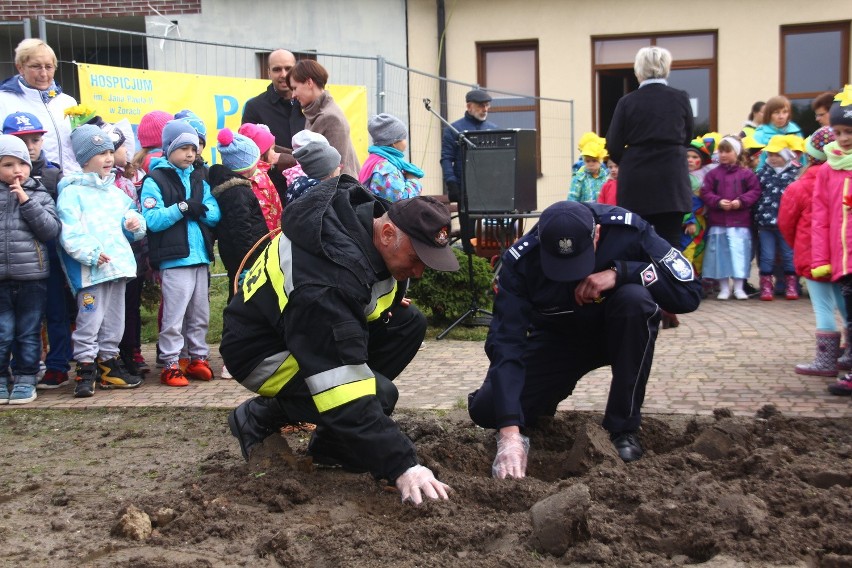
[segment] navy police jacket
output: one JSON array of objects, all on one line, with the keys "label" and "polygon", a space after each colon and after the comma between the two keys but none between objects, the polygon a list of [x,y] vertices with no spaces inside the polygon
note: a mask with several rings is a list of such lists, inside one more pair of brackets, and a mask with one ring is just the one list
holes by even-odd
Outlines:
[{"label": "navy police jacket", "polygon": [[[527,343],[527,333],[534,328],[550,328],[563,333],[571,333],[573,328],[581,332],[583,318],[603,316],[602,304],[577,305],[574,298],[574,291],[579,282],[558,282],[547,279],[542,271],[539,251],[538,229],[537,225],[503,254],[493,316],[485,348],[490,361],[489,376],[494,390],[498,427],[521,424],[520,396],[524,385],[525,369],[523,358]],[[658,235],[650,225],[639,216],[619,207],[595,203],[583,203],[592,210],[601,227],[596,252],[595,273],[616,267],[617,277],[615,288],[602,293],[602,302],[617,288],[631,283],[644,286],[656,303],[664,310],[674,313],[686,313],[696,310],[699,304],[701,287],[688,260],[676,249]]]}]

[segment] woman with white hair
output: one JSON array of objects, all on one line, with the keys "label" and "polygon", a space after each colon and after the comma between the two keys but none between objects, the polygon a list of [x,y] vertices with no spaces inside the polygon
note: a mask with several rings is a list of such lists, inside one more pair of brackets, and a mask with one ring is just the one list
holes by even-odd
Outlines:
[{"label": "woman with white hair", "polygon": [[687,93],[668,86],[666,81],[671,67],[671,55],[667,49],[654,46],[640,49],[635,58],[634,71],[640,88],[620,98],[605,139],[609,154],[619,167],[617,198],[618,205],[637,213],[654,226],[656,232],[676,248],[680,248],[683,214],[691,210],[692,195],[685,152],[693,137],[693,114]]},{"label": "woman with white hair", "polygon": [[31,38],[22,40],[15,50],[15,63],[18,74],[0,83],[0,120],[12,113],[23,111],[31,113],[39,119],[45,130],[43,149],[48,160],[59,164],[65,173],[81,171],[76,159],[70,141],[70,122],[64,115],[64,110],[77,105],[76,99],[62,92],[61,86],[55,84],[54,77],[58,63],[55,53],[49,45],[40,39]]}]

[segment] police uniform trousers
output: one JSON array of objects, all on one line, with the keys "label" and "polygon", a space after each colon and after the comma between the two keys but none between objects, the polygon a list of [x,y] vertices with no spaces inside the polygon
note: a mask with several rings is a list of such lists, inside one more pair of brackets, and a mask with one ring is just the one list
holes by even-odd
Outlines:
[{"label": "police uniform trousers", "polygon": [[[558,403],[571,395],[577,382],[590,371],[610,364],[612,368],[612,379],[602,427],[613,434],[639,429],[646,385],[650,371],[662,312],[647,290],[640,284],[627,284],[618,288],[601,303],[583,306],[577,313],[550,317],[537,317],[528,337],[528,346],[524,355],[526,371],[524,386],[520,398],[523,426],[534,426],[539,416],[554,416]],[[475,423],[486,428],[498,428],[490,371],[483,386],[469,396],[469,413]]]}]

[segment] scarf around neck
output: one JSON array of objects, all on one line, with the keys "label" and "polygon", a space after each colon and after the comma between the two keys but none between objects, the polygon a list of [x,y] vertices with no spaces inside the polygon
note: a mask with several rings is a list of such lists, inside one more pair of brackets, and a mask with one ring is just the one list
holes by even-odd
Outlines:
[{"label": "scarf around neck", "polygon": [[835,140],[825,146],[823,149],[826,154],[828,166],[835,170],[852,170],[852,150],[844,152]]},{"label": "scarf around neck", "polygon": [[382,157],[389,161],[393,166],[418,178],[423,178],[425,174],[420,168],[409,162],[404,159],[404,154],[395,148],[388,146],[369,146],[368,152]]},{"label": "scarf around neck", "polygon": [[52,80],[50,85],[46,90],[41,90],[27,83],[23,76],[19,74],[18,77],[19,81],[24,87],[35,90],[39,93],[43,103],[46,104],[55,97],[62,93],[61,87]]}]

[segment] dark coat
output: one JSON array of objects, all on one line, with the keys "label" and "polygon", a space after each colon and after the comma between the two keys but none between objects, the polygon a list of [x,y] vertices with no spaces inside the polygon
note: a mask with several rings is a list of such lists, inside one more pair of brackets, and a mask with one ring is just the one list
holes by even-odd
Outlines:
[{"label": "dark coat", "polygon": [[686,148],[692,139],[693,117],[688,95],[684,92],[662,84],[650,83],[626,95],[619,100],[606,138],[609,155],[619,166],[617,204],[641,215],[651,215],[674,212],[687,212],[691,210],[692,196],[686,158]]}]

